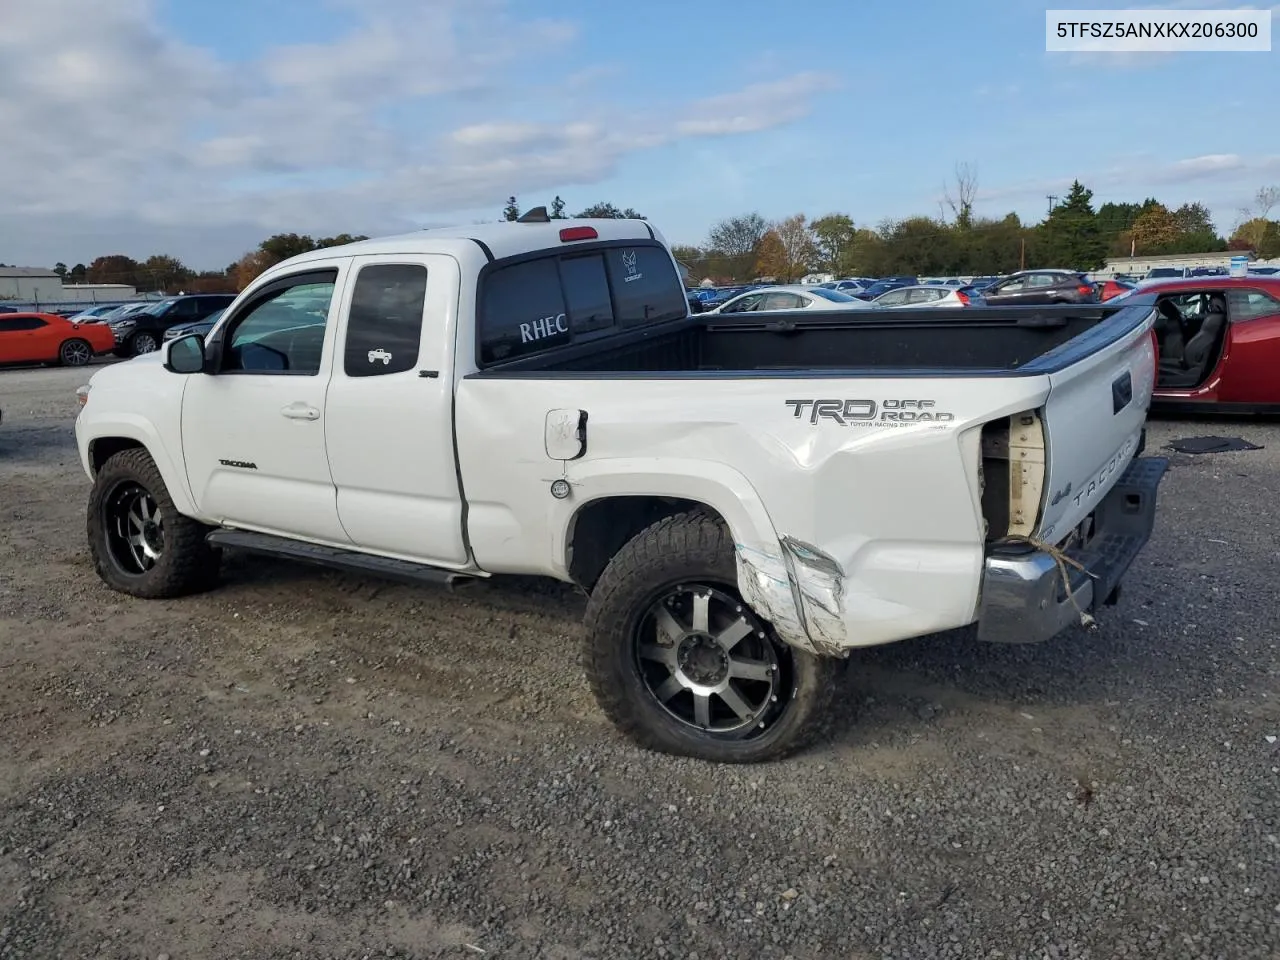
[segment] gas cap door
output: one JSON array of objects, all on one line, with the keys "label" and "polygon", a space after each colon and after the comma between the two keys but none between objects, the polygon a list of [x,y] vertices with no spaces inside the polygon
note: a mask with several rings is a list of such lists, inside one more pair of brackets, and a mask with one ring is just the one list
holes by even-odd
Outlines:
[{"label": "gas cap door", "polygon": [[578,409],[557,409],[547,412],[545,423],[545,447],[548,457],[557,460],[574,460],[584,455],[586,451],[586,437],[587,411]]}]

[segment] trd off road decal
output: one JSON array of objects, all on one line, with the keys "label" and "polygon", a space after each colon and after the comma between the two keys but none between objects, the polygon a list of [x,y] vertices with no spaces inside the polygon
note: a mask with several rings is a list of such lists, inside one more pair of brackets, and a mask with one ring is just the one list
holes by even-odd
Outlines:
[{"label": "trd off road decal", "polygon": [[810,424],[817,424],[821,421],[830,421],[843,426],[902,426],[918,423],[939,423],[955,421],[955,414],[936,410],[935,401],[923,399],[887,399],[880,401],[865,399],[805,399],[783,401],[792,411],[795,419],[807,419]]}]

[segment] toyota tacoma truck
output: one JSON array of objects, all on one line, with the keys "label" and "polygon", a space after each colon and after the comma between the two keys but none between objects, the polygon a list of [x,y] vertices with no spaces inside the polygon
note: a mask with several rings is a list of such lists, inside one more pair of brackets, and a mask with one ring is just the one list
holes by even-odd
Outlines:
[{"label": "toyota tacoma truck", "polygon": [[446,584],[503,574],[545,575],[588,591],[583,647],[585,673],[605,715],[643,746],[718,762],[777,758],[806,742],[840,688],[836,680],[851,650],[973,625],[990,642],[1041,642],[1093,617],[1117,596],[1123,574],[1149,537],[1165,460],[1140,456],[1156,366],[1153,303],[932,311],[691,314],[671,250],[653,226],[638,220],[551,220],[539,209],[519,222],[430,230],[306,253],[272,267],[241,292],[207,335],[179,336],[154,353],[100,370],[83,389],[75,436],[88,478],[87,536],[96,571],[110,587],[140,598],[171,598],[214,585],[223,549],[251,551],[389,577]]}]

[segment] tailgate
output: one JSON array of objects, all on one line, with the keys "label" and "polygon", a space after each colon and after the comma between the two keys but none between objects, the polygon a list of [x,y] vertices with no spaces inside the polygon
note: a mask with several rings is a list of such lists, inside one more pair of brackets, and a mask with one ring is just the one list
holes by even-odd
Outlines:
[{"label": "tailgate", "polygon": [[[1100,342],[1099,349],[1079,361],[1050,374],[1050,391],[1044,410],[1046,441],[1046,473],[1044,485],[1044,504],[1037,536],[1050,543],[1057,543],[1093,511],[1139,450],[1156,374],[1156,350],[1151,331],[1154,319],[1154,312],[1134,328],[1131,319],[1117,315],[1091,332]],[[1106,327],[1121,323],[1130,329],[1118,337]]]}]

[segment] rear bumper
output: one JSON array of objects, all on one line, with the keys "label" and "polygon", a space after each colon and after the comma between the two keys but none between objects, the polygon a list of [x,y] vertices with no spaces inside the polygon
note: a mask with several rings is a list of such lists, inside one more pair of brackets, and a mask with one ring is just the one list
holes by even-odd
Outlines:
[{"label": "rear bumper", "polygon": [[1169,463],[1164,457],[1136,457],[1094,512],[1092,534],[1087,542],[1064,553],[1084,567],[1087,573],[1067,564],[1074,603],[1066,591],[1058,563],[1050,553],[1027,546],[1019,552],[1004,550],[990,554],[986,559],[978,624],[978,639],[1000,643],[1029,643],[1049,640],[1080,619],[1081,612],[1092,613],[1115,594],[1126,571],[1148,540],[1154,525],[1158,487]]}]

